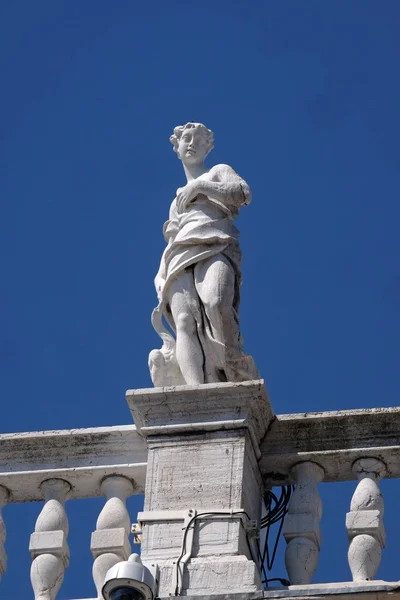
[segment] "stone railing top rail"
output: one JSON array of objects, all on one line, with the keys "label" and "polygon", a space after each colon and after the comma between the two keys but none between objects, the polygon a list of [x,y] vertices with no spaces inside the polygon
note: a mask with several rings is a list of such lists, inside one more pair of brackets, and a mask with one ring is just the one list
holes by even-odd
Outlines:
[{"label": "stone railing top rail", "polygon": [[357,479],[351,468],[357,458],[373,457],[382,460],[386,466],[386,477],[400,478],[400,407],[363,409],[307,413],[276,415],[261,445],[261,469],[264,479],[277,485],[289,482],[288,473],[294,464],[304,461],[314,461],[324,468],[324,481],[343,481]]},{"label": "stone railing top rail", "polygon": [[114,474],[123,475],[133,480],[136,494],[143,493],[146,469],[147,453],[146,444],[133,425],[52,431],[0,434],[0,484],[6,487],[10,492],[9,502],[39,501],[43,499],[43,492],[40,486],[44,479],[59,478],[67,481],[71,484],[70,498],[83,498],[101,496],[100,485],[105,476]]}]

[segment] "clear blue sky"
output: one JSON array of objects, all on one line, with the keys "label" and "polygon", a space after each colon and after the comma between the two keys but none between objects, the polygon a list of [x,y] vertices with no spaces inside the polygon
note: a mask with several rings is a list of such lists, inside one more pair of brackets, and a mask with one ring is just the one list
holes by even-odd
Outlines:
[{"label": "clear blue sky", "polygon": [[[160,343],[150,324],[150,313],[156,302],[153,280],[164,244],[161,229],[176,188],[184,183],[183,172],[168,140],[174,126],[191,120],[202,121],[215,132],[216,147],[208,161],[229,163],[251,184],[254,202],[238,218],[244,256],[241,319],[246,348],[256,358],[276,413],[397,405],[399,401],[400,275],[399,139],[400,135],[399,30],[400,2],[360,0],[215,0],[207,2],[18,0],[0,6],[1,120],[0,165],[1,204],[0,357],[3,432],[124,424],[132,421],[124,397],[125,389],[150,386],[146,355]],[[89,540],[103,500],[69,501],[71,561],[59,599],[94,597]],[[354,484],[322,485],[324,545],[315,581],[348,580],[344,519]],[[0,585],[4,600],[30,598],[28,542],[40,505],[7,506],[9,570]],[[398,579],[399,485],[384,481],[388,541],[378,578]],[[133,522],[142,498],[129,503]],[[285,576],[280,557],[274,575]]]}]

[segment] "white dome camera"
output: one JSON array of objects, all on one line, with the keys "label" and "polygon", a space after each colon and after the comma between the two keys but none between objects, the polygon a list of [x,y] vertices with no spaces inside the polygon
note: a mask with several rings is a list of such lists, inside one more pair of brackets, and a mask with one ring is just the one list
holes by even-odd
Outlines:
[{"label": "white dome camera", "polygon": [[138,554],[132,554],[127,561],[123,561],[118,563],[107,572],[102,590],[102,594],[105,600],[154,600],[156,590],[157,566],[152,564],[151,569],[143,565]]}]

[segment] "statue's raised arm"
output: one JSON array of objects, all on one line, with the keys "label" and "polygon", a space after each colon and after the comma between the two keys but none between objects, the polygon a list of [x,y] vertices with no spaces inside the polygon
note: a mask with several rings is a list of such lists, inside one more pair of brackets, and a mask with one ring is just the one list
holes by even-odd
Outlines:
[{"label": "statue's raised arm", "polygon": [[[241,253],[238,240],[239,233],[233,222],[241,206],[248,205],[252,197],[248,185],[230,166],[223,164],[217,165],[208,170],[203,161],[213,147],[213,133],[200,123],[189,123],[175,128],[170,139],[179,158],[183,163],[187,184],[178,189],[170,208],[169,220],[164,224],[164,236],[167,243],[155,281],[159,304],[153,312],[152,324],[164,342],[161,350],[153,350],[149,357],[149,367],[154,385],[161,386],[247,380],[258,378],[258,371],[251,356],[244,353],[239,326],[239,308],[241,277]],[[175,336],[164,325],[163,318]]]}]

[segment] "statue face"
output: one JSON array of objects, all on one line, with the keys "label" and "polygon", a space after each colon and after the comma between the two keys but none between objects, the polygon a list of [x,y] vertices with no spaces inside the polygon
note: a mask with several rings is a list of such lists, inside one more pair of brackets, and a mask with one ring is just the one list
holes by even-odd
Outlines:
[{"label": "statue face", "polygon": [[184,130],[182,135],[179,141],[177,150],[178,156],[184,164],[199,164],[203,162],[208,152],[207,142],[203,133],[197,128],[189,128]]}]

